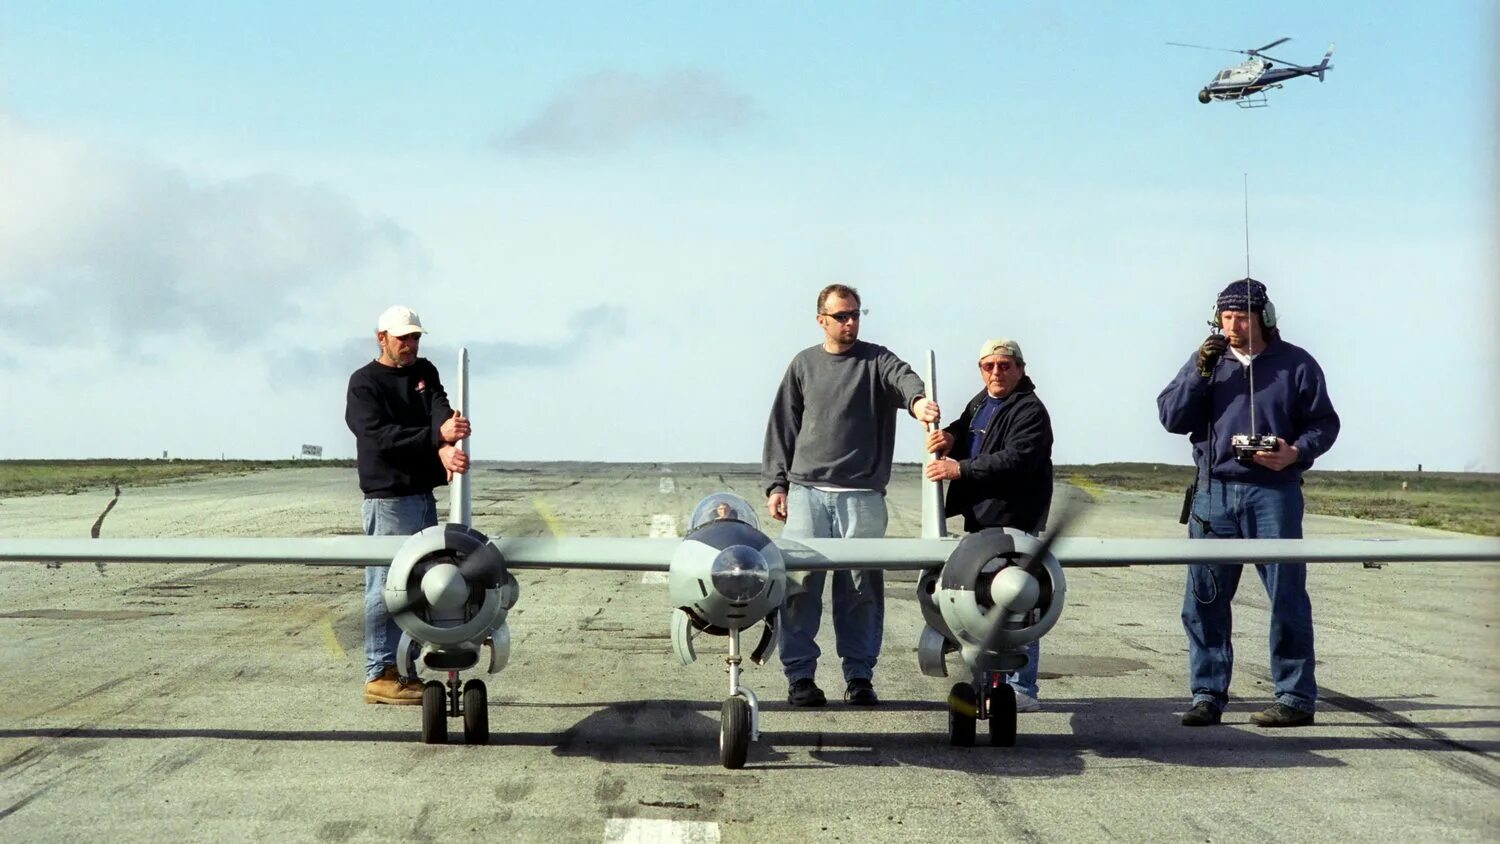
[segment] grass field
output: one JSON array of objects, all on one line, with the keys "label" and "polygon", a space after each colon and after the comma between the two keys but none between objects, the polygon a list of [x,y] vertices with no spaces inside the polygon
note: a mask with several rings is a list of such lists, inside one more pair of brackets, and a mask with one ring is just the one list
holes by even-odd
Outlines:
[{"label": "grass field", "polygon": [[[1304,475],[1306,504],[1308,512],[1414,525],[1491,536],[1500,535],[1500,475],[1476,473],[1354,471],[1313,471]],[[1058,479],[1076,479],[1110,488],[1180,494],[1193,478],[1193,467],[1139,463],[1116,463],[1079,466],[1057,466]]]},{"label": "grass field", "polygon": [[[84,489],[115,486],[128,487],[149,486],[195,478],[240,474],[271,469],[309,466],[308,461],[191,460],[32,460],[0,461],[0,497],[8,497],[54,493],[72,494]],[[320,461],[318,465],[353,466],[353,461]]]},{"label": "grass field", "polygon": [[[1340,471],[1313,471],[1304,476],[1308,512],[1416,525],[1481,535],[1500,536],[1500,475],[1472,473]],[[85,460],[81,461],[0,461],[0,497],[76,491],[103,486],[148,486],[193,478],[314,465],[312,461]],[[1055,472],[1058,479],[1122,490],[1153,491],[1179,495],[1192,478],[1194,470],[1187,466],[1141,463],[1112,463],[1089,465],[1058,465]],[[353,461],[323,460],[315,465],[353,468]]]}]

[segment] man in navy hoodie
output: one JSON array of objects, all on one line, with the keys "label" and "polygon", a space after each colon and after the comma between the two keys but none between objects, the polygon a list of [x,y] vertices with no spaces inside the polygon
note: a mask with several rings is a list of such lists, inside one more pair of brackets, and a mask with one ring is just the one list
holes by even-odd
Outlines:
[{"label": "man in navy hoodie", "polygon": [[[1211,324],[1215,329],[1157,398],[1159,417],[1167,431],[1189,435],[1198,474],[1189,514],[1189,531],[1192,538],[1301,538],[1304,507],[1300,476],[1335,442],[1340,426],[1320,366],[1307,351],[1281,339],[1274,308],[1262,283],[1249,278],[1232,282],[1218,295]],[[1317,697],[1313,625],[1304,563],[1256,565],[1270,601],[1270,665],[1277,700],[1250,719],[1261,727],[1294,727],[1313,723]],[[1189,640],[1189,667],[1192,704],[1181,720],[1186,727],[1218,724],[1227,705],[1232,668],[1231,606],[1243,565],[1190,565],[1181,617]],[[1236,452],[1233,439],[1236,434],[1274,435],[1275,449]]]}]

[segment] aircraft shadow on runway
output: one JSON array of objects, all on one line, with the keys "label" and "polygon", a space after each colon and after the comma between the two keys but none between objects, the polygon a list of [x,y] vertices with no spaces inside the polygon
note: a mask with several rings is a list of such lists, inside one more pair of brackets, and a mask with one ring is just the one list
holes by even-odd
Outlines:
[{"label": "aircraft shadow on runway", "polygon": [[[1337,754],[1363,750],[1433,751],[1444,766],[1493,786],[1500,780],[1478,763],[1500,752],[1500,740],[1454,738],[1459,731],[1500,729],[1500,720],[1418,722],[1396,712],[1474,709],[1409,699],[1325,699],[1319,725],[1291,730],[1264,730],[1248,724],[1249,714],[1264,705],[1237,701],[1221,727],[1186,729],[1177,722],[1181,702],[1174,699],[1108,698],[1082,700],[1046,700],[1044,713],[1022,715],[1016,747],[988,747],[983,725],[975,748],[955,748],[947,743],[945,707],[930,701],[887,700],[879,709],[858,710],[836,703],[825,709],[795,710],[784,704],[768,704],[764,710],[761,741],[751,746],[748,767],[904,766],[1022,777],[1056,777],[1082,774],[1087,756],[1203,768],[1321,768],[1346,766]],[[550,747],[555,755],[585,757],[604,762],[719,766],[717,705],[702,701],[635,700],[598,703],[542,704],[493,703],[491,745],[461,752],[494,753],[509,747]],[[193,738],[280,742],[415,742],[414,730],[274,730],[84,726],[0,729],[0,738],[103,739],[164,739]],[[520,708],[594,709],[574,726],[555,731],[507,732],[504,710]],[[930,731],[890,731],[862,728],[861,724],[886,722],[903,712],[919,712],[932,723]],[[1067,714],[1065,727],[1053,716]]]}]

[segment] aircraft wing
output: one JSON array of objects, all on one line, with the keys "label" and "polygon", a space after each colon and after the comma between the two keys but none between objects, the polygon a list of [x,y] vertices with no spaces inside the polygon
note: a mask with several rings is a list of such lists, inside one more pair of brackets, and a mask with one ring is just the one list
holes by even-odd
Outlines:
[{"label": "aircraft wing", "polygon": [[[1500,538],[1375,540],[1365,539],[1248,539],[1208,540],[1181,538],[1165,539],[1118,539],[1069,537],[1058,539],[1050,549],[1065,568],[1146,565],[1180,565],[1192,563],[1265,563],[1288,562],[1330,563],[1375,562],[1479,562],[1500,563]],[[940,566],[956,546],[957,539],[789,539],[776,540],[790,571],[811,571],[845,569],[916,570]]]},{"label": "aircraft wing", "polygon": [[[1375,540],[1349,539],[1262,539],[1246,540],[1114,539],[1071,537],[1058,539],[1050,549],[1065,567],[1176,565],[1188,563],[1361,562],[1500,562],[1500,538]],[[389,564],[408,537],[401,536],[346,536],[317,538],[0,539],[0,562],[174,563],[179,564],[288,564],[358,567]],[[498,538],[494,541],[511,569],[565,569],[667,572],[680,538]],[[775,540],[790,571],[823,571],[839,569],[920,570],[942,565],[957,545],[957,539],[782,539]]]},{"label": "aircraft wing", "polygon": [[1488,538],[1460,539],[1232,539],[1214,540],[1179,538],[1167,539],[1112,539],[1070,537],[1058,539],[1050,550],[1065,567],[1081,567],[1199,563],[1264,563],[1287,562],[1327,563],[1379,562],[1500,562],[1500,539]]},{"label": "aircraft wing", "polygon": [[181,538],[101,539],[0,539],[0,562],[47,562],[222,564],[295,564],[329,566],[355,566],[388,565],[406,540],[405,536],[341,536],[318,538],[228,538],[206,539]]}]

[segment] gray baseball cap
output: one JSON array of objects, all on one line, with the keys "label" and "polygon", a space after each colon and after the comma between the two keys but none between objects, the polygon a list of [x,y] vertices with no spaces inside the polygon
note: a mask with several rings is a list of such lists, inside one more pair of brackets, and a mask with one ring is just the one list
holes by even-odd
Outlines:
[{"label": "gray baseball cap", "polygon": [[1012,357],[1018,362],[1025,364],[1024,356],[1018,343],[1011,339],[1002,337],[988,340],[981,346],[979,356],[980,360],[993,355],[1000,355]]}]

